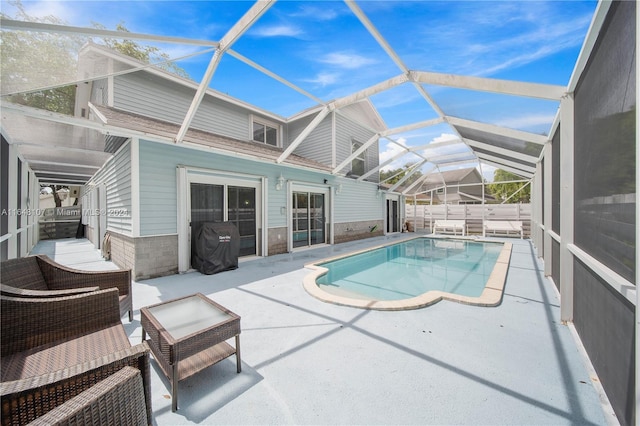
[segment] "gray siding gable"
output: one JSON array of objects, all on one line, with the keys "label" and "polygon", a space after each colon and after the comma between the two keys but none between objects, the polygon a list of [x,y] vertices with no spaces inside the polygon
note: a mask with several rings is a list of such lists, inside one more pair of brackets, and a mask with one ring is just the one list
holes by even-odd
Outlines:
[{"label": "gray siding gable", "polygon": [[[195,94],[195,89],[146,73],[132,73],[115,77],[114,92],[114,107],[121,110],[176,124],[182,123],[188,111]],[[249,110],[210,95],[206,94],[191,124],[192,128],[240,140],[248,141],[252,139],[251,117],[256,116],[273,123],[273,119],[263,117]]]},{"label": "gray siding gable", "polygon": [[[339,164],[352,154],[352,142],[354,141],[363,144],[369,140],[375,133],[341,115],[336,115],[337,124],[336,125],[336,163]],[[378,166],[379,162],[378,155],[378,142],[376,142],[365,151],[365,170],[368,171]],[[374,173],[366,179],[375,182],[379,181],[378,174]],[[348,165],[341,171],[344,173],[350,172],[350,166]]]},{"label": "gray siding gable", "polygon": [[[352,152],[352,140],[363,144],[376,134],[371,130],[341,114],[329,114],[293,152],[299,155],[314,160],[326,165],[333,167],[345,160]],[[309,124],[316,115],[311,115],[288,123],[288,139],[284,147],[289,146],[295,139]],[[366,172],[379,165],[379,142],[375,141],[365,152]],[[373,182],[379,182],[378,174],[374,174],[366,179]],[[335,155],[333,145],[333,132],[335,122]],[[350,166],[346,166],[340,173],[346,173],[350,171]]]},{"label": "gray siding gable", "polygon": [[[305,157],[332,167],[333,160],[332,155],[332,115],[330,114],[319,124],[293,152],[298,155]],[[289,127],[289,139],[287,146],[295,140],[308,125],[312,121],[313,117],[298,121]]]}]

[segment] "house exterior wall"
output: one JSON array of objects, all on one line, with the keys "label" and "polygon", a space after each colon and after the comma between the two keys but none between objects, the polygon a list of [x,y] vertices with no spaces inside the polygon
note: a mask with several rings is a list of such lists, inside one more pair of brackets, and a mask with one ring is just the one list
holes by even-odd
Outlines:
[{"label": "house exterior wall", "polygon": [[[298,155],[314,160],[327,165],[332,165],[333,161],[332,156],[332,130],[333,126],[331,113],[319,124],[293,152]],[[287,145],[294,141],[297,136],[305,129],[313,117],[310,119],[306,119],[290,127],[289,136]]]},{"label": "house exterior wall", "polygon": [[176,168],[180,165],[233,173],[250,171],[252,175],[268,178],[268,203],[266,207],[269,228],[277,228],[287,226],[287,216],[281,214],[281,208],[287,206],[286,190],[275,190],[275,184],[281,173],[286,180],[304,183],[322,184],[325,178],[330,186],[342,185],[341,193],[335,196],[334,215],[335,222],[355,222],[363,220],[377,220],[382,218],[380,199],[377,194],[377,186],[367,182],[358,182],[352,179],[338,178],[319,172],[303,170],[279,165],[260,162],[166,144],[140,140],[140,235],[144,236],[176,233],[177,189]]},{"label": "house exterior wall", "polygon": [[[354,141],[363,144],[369,140],[375,133],[339,114],[335,114],[336,126],[336,164],[339,164],[352,154],[352,142]],[[379,162],[378,157],[379,153],[378,148],[378,141],[365,150],[365,171],[368,171],[378,166]],[[378,174],[374,173],[366,179],[370,181],[379,182]],[[346,173],[352,169],[348,164],[341,172]]]},{"label": "house exterior wall", "polygon": [[[98,104],[111,106],[120,110],[176,124],[182,123],[189,109],[195,93],[195,89],[149,73],[137,72],[113,76],[112,94],[107,92],[108,79],[98,80],[93,83],[92,88],[91,102]],[[279,125],[281,143],[284,148],[288,147],[312,120],[313,115],[288,123],[221,99],[206,94],[195,115],[191,124],[192,128],[239,140],[248,141],[252,139],[252,122],[254,118]],[[374,135],[373,131],[340,114],[329,114],[307,137],[296,149],[294,153],[332,167],[346,159],[351,153],[351,145],[353,140],[364,143]],[[378,142],[366,150],[365,170],[371,170],[379,165],[378,154]],[[366,180],[378,182],[378,175],[374,174]],[[351,171],[348,165],[342,172]]]},{"label": "house exterior wall", "polygon": [[[286,149],[311,122],[315,115],[311,115],[299,119],[288,122],[285,126],[286,132],[286,138],[284,139],[283,146]],[[299,153],[303,151],[298,151],[302,147],[298,147],[295,152]]]},{"label": "house exterior wall", "polygon": [[[289,207],[287,184],[280,191],[275,187],[280,173],[286,181],[303,185],[313,185],[319,188],[332,188],[327,202],[333,204],[333,223],[328,224],[328,230],[333,226],[335,230],[335,242],[348,241],[382,234],[383,222],[382,202],[377,193],[377,185],[345,178],[337,178],[325,173],[229,156],[186,147],[141,140],[139,144],[140,218],[140,238],[175,237],[172,248],[165,247],[162,252],[169,253],[172,249],[177,254],[178,216],[178,181],[176,169],[180,166],[211,171],[220,174],[249,173],[257,178],[266,178],[265,216],[267,221],[265,234],[269,256],[288,251],[289,225],[289,213],[283,213]],[[144,271],[137,266],[140,276],[149,275],[148,269]],[[177,255],[175,261],[163,260],[164,265],[177,264]],[[332,221],[328,209],[327,222]],[[173,273],[173,265],[165,272]],[[339,195],[334,191],[341,184]],[[140,250],[136,242],[136,257]],[[378,225],[375,231],[371,231],[374,225]]]},{"label": "house exterior wall", "polygon": [[110,231],[111,259],[117,266],[123,269],[131,269],[133,280],[139,280],[174,274],[178,272],[178,250],[177,235],[170,235],[146,237],[134,237]]},{"label": "house exterior wall", "polygon": [[[107,230],[130,236],[132,235],[132,182],[131,143],[127,142],[123,146],[85,185],[81,201],[84,210],[83,222],[87,227],[87,237],[99,248],[101,243],[99,233]],[[106,229],[99,230],[100,224],[100,215],[106,213]],[[106,200],[106,204],[102,205],[100,200]],[[98,193],[105,190],[104,196]]]},{"label": "house exterior wall", "polygon": [[[184,233],[188,206],[182,205],[190,177],[184,178],[184,173],[203,173],[229,179],[240,176],[259,182],[260,214],[258,244],[264,239],[269,256],[290,250],[292,188],[307,187],[326,194],[327,242],[341,242],[383,234],[384,206],[376,184],[333,175],[325,171],[273,163],[252,157],[250,143],[245,154],[227,154],[189,145],[176,145],[149,140],[136,140],[135,145],[127,144],[92,179],[84,195],[88,206],[120,210],[130,213],[109,219],[105,228],[97,218],[85,218],[90,239],[99,247],[106,228],[110,234],[111,256],[116,264],[133,270],[136,279],[172,274],[186,267]],[[191,104],[196,89],[176,80],[141,71],[94,81],[87,89],[91,90],[90,102],[112,107],[119,110],[181,125]],[[279,125],[283,149],[296,139],[313,119],[313,115],[288,123],[274,115],[235,101],[222,99],[206,94],[191,124],[193,128],[236,140],[247,141],[252,140],[252,120],[257,119]],[[332,167],[351,155],[353,140],[364,143],[374,135],[373,131],[343,115],[334,113],[328,115],[297,148],[294,153]],[[366,170],[378,166],[378,147],[377,142],[366,151]],[[276,183],[281,175],[288,184],[277,190]],[[121,65],[108,62],[102,65],[113,68]]]},{"label": "house exterior wall", "polygon": [[[479,197],[482,197],[482,189],[481,185],[475,185],[473,186],[466,186],[458,188],[458,192],[461,192]],[[472,172],[466,176],[462,179],[460,183],[463,184],[481,183],[482,181],[478,173]]]},{"label": "house exterior wall", "polygon": [[[332,167],[336,166],[352,154],[352,140],[363,144],[368,141],[375,133],[343,115],[332,113],[327,116],[294,151],[294,153]],[[287,146],[305,129],[316,115],[312,115],[288,124],[288,138],[285,144]],[[365,172],[379,166],[379,146],[377,141],[365,151]],[[375,182],[379,181],[378,174],[374,174],[366,179]],[[340,171],[345,174],[351,170],[349,165]]]},{"label": "house exterior wall", "polygon": [[92,82],[91,93],[89,100],[94,104],[103,105],[108,105],[108,83],[107,79],[100,79]]},{"label": "house exterior wall", "polygon": [[335,223],[335,243],[340,243],[368,238],[376,236],[380,236],[384,234],[384,220],[380,219],[381,220],[360,221],[356,222],[340,223]]},{"label": "house exterior wall", "polygon": [[[187,113],[196,90],[150,74],[131,73],[115,77],[114,86],[114,107],[126,111],[181,125]],[[268,118],[206,94],[191,124],[192,128],[201,130],[240,140],[252,140],[252,117],[255,116],[268,121],[274,121],[273,118]],[[280,125],[283,123],[274,123]]]}]

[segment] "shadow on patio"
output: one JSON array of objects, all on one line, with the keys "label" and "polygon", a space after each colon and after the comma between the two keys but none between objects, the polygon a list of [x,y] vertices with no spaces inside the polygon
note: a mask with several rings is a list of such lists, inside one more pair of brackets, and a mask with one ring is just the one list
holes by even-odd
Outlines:
[{"label": "shadow on patio", "polygon": [[[560,323],[558,298],[553,284],[546,279],[529,240],[511,240],[514,244],[505,292],[501,305],[495,308],[477,307],[443,301],[423,309],[408,311],[369,311],[323,303],[308,295],[303,288],[304,264],[336,254],[407,237],[402,234],[391,238],[379,238],[242,262],[237,270],[206,276],[197,272],[134,282],[134,322],[123,322],[133,344],[141,339],[140,307],[199,291],[241,316],[242,373],[236,374],[235,361],[229,358],[180,383],[180,409],[172,414],[169,384],[155,363],[152,377],[154,424],[199,424],[608,424],[599,397],[570,329]],[[76,256],[88,256],[90,249]],[[54,254],[65,252],[58,247]]]}]

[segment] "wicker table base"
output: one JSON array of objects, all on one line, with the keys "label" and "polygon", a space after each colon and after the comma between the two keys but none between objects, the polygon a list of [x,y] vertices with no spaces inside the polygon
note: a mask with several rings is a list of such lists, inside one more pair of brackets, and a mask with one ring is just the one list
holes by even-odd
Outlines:
[{"label": "wicker table base", "polygon": [[[176,411],[178,406],[178,382],[236,353],[237,372],[241,373],[240,342],[240,317],[222,306],[199,293],[147,307],[141,309],[142,341],[147,340],[154,358],[171,383],[172,411]],[[233,337],[235,338],[235,348],[225,341]]]}]

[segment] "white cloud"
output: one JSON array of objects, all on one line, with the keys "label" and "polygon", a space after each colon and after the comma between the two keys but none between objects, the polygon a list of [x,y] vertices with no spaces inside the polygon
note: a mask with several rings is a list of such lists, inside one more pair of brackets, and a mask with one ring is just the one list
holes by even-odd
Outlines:
[{"label": "white cloud", "polygon": [[[422,56],[432,58],[432,68],[446,67],[452,72],[460,74],[489,76],[505,70],[509,70],[532,63],[557,54],[568,49],[578,47],[583,43],[585,31],[592,17],[592,13],[584,13],[572,16],[568,16],[562,12],[560,4],[531,2],[498,2],[492,6],[491,13],[480,13],[480,8],[486,8],[485,2],[469,3],[469,7],[456,9],[453,16],[448,16],[424,28],[423,40],[428,41],[428,45],[413,49]],[[468,24],[466,25],[451,25],[451,18]],[[419,56],[415,56],[415,61],[424,62]]]},{"label": "white cloud", "polygon": [[339,15],[335,8],[327,7],[331,5],[329,3],[325,3],[322,7],[318,7],[306,5],[302,5],[299,10],[299,11],[290,15],[291,17],[295,17],[310,18],[320,21],[330,21],[336,19]]},{"label": "white cloud", "polygon": [[321,72],[311,79],[303,79],[303,81],[319,85],[323,87],[334,84],[339,80],[341,74],[335,73]]},{"label": "white cloud", "polygon": [[[462,148],[466,148],[463,150],[467,150],[466,146],[461,142],[460,143],[447,145],[440,147],[431,149],[427,149],[421,152],[423,156],[430,157],[436,157],[451,154],[460,153]],[[460,140],[458,136],[454,134],[442,133],[441,135],[433,138],[429,143],[430,144],[445,142],[456,141]]]},{"label": "white cloud", "polygon": [[551,114],[532,114],[530,115],[525,115],[514,117],[509,117],[498,120],[495,124],[501,126],[513,129],[529,129],[542,126],[546,128],[550,127],[556,117]]},{"label": "white cloud", "polygon": [[497,169],[498,168],[487,164],[482,163],[482,172],[483,176],[487,181],[492,182],[493,182],[493,180],[494,174]]},{"label": "white cloud", "polygon": [[[425,157],[431,157],[459,153],[468,152],[469,148],[461,142],[458,144],[447,145],[439,148],[421,151],[420,154]],[[402,156],[385,166],[380,170],[387,171],[404,167],[408,163],[414,163],[423,159],[416,154],[407,154]],[[379,154],[379,160],[381,164],[400,154],[404,151],[400,145],[389,142]],[[432,143],[454,141],[460,141],[457,135],[446,133],[445,133],[431,139],[428,143]],[[395,140],[404,146],[410,148],[405,137],[401,137]]]},{"label": "white cloud", "polygon": [[[384,151],[380,151],[379,158],[380,164],[384,163],[404,151],[402,147],[394,143],[388,143],[385,147]],[[403,156],[389,164],[381,169],[383,171],[388,171],[393,169],[397,169],[403,167],[407,162],[411,162],[414,157],[407,154],[406,156]],[[404,138],[398,138],[397,142],[404,145],[406,141]],[[410,161],[409,158],[412,158]]]},{"label": "white cloud", "polygon": [[260,37],[295,37],[304,33],[300,28],[290,25],[283,24],[279,25],[264,26],[259,27],[251,31],[252,35]]},{"label": "white cloud", "polygon": [[326,55],[320,59],[320,62],[344,69],[356,69],[375,64],[377,61],[373,59],[362,56],[361,55],[343,52],[334,52]]}]

